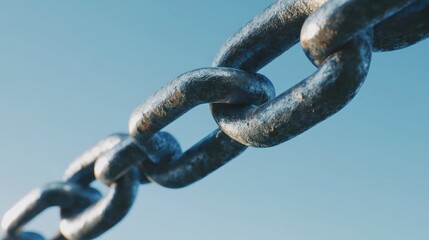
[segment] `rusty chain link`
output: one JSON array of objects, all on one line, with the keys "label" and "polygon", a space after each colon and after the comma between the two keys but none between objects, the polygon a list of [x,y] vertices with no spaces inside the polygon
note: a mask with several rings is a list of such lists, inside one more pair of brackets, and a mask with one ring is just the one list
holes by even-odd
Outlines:
[{"label": "rusty chain link", "polygon": [[[75,160],[65,172],[63,181],[51,183],[32,191],[8,211],[3,218],[2,225],[5,235],[2,239],[45,239],[41,234],[23,231],[24,226],[46,208],[57,206],[61,209],[60,233],[51,239],[93,239],[112,227],[126,215],[136,197],[139,184],[154,182],[169,188],[181,188],[201,179],[240,154],[249,146],[258,147],[271,147],[295,137],[343,108],[355,95],[366,78],[373,51],[389,51],[407,47],[429,36],[429,0],[278,0],[257,16],[226,42],[216,56],[211,68],[197,69],[181,75],[166,85],[140,105],[131,115],[129,122],[129,134],[114,134],[102,140]],[[305,53],[318,70],[295,86],[277,96],[270,80],[256,72],[300,41]],[[220,127],[183,153],[177,140],[171,135],[160,130],[194,107],[204,103],[210,103],[213,116]],[[89,185],[95,180],[100,180],[111,189],[103,196]]]}]

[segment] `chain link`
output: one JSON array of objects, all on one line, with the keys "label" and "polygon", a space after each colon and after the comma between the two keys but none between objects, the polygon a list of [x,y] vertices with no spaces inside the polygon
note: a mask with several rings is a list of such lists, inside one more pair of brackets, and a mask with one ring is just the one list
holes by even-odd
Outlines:
[{"label": "chain link", "polygon": [[[212,67],[194,70],[181,75],[166,85],[143,103],[132,113],[129,122],[129,134],[114,134],[102,140],[76,159],[65,172],[63,181],[48,184],[31,192],[8,211],[1,222],[6,235],[1,239],[45,239],[39,233],[22,231],[25,225],[47,208],[56,206],[61,208],[60,233],[51,239],[93,239],[112,227],[126,215],[133,203],[140,184],[154,182],[169,188],[181,188],[201,179],[240,154],[249,146],[258,147],[271,147],[295,137],[343,108],[356,94],[367,76],[372,51],[389,51],[407,47],[429,36],[429,0],[278,0],[256,17],[226,42],[214,59]],[[299,42],[308,58],[318,69],[315,73],[276,97],[273,85],[266,77],[255,72]],[[172,135],[159,131],[194,107],[204,103],[210,103],[213,116],[220,127],[183,153],[177,140]],[[99,180],[109,187],[108,193],[103,196],[89,185],[95,180]]]},{"label": "chain link", "polygon": [[[184,74],[173,80],[139,106],[131,115],[129,122],[129,133],[144,152],[149,152],[143,143],[147,141],[157,132],[192,108],[200,104],[216,102],[230,104],[255,104],[260,105],[275,96],[274,88],[270,81],[262,75],[247,73],[241,70],[222,68],[209,68],[195,70]],[[216,134],[211,134],[203,141],[204,145],[196,146],[199,150],[190,155],[185,152],[178,160],[172,159],[177,167],[175,173],[182,179],[190,178],[186,174],[195,175],[197,172],[199,176],[188,181],[179,180],[183,184],[177,185],[178,179],[174,180],[176,187],[183,187],[205,176],[227,161],[244,149],[238,144],[237,153],[229,146],[231,141],[225,141]],[[96,172],[97,178],[108,184],[118,178],[140,160],[132,157],[125,160],[118,158],[112,158],[109,162],[97,161]],[[197,163],[196,159],[203,160]],[[187,159],[189,156],[195,160]]]},{"label": "chain link", "polygon": [[[57,182],[48,184],[31,192],[21,200],[5,214],[2,222],[2,226],[6,233],[10,238],[21,235],[19,232],[24,226],[27,223],[47,208],[54,206],[60,207],[62,217],[69,217],[83,210],[100,199],[101,195],[97,190],[71,183],[63,182]],[[22,237],[31,239],[35,233],[27,233],[22,235]],[[61,238],[61,234],[54,238],[56,239]]]}]

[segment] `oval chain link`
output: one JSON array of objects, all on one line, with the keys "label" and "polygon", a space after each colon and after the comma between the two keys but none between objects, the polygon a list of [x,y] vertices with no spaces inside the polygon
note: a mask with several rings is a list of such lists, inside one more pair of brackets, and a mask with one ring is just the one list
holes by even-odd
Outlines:
[{"label": "oval chain link", "polygon": [[[55,206],[61,207],[62,215],[67,216],[72,216],[76,213],[86,208],[100,199],[101,195],[97,190],[90,188],[81,186],[77,184],[64,182],[54,182],[46,185],[40,188],[33,190],[11,208],[5,215],[2,222],[2,227],[10,239],[11,238],[30,239],[39,237],[43,237],[35,233],[20,233],[20,230],[29,222],[47,208]],[[61,234],[58,234],[57,238],[61,238]]]},{"label": "oval chain link", "polygon": [[[139,184],[154,182],[169,188],[180,188],[199,180],[237,156],[245,150],[246,146],[265,147],[277,145],[303,132],[341,109],[353,98],[367,75],[372,51],[391,51],[409,46],[429,36],[429,0],[278,0],[257,16],[226,42],[216,56],[211,68],[197,69],[181,75],[165,86],[142,104],[132,113],[129,123],[130,134],[114,134],[102,140],[75,160],[65,172],[63,181],[48,184],[31,192],[7,212],[1,222],[5,233],[3,240],[20,239],[45,239],[39,233],[22,231],[25,225],[47,208],[57,206],[61,209],[60,233],[51,239],[89,239],[97,237],[112,227],[124,217],[134,202]],[[276,97],[272,83],[265,76],[254,73],[300,41],[311,62],[319,68],[316,72],[290,89]],[[177,140],[171,135],[160,130],[194,107],[203,103],[210,103],[213,116],[220,127],[183,153]],[[96,178],[110,187],[109,192],[104,196],[89,186]]]},{"label": "oval chain link", "polygon": [[[121,177],[108,185],[110,189],[107,195],[102,198],[91,206],[76,214],[70,217],[62,215],[60,226],[61,233],[68,239],[91,239],[96,237],[103,233],[112,227],[124,217],[132,206],[138,190],[138,187],[142,179],[140,175],[139,166],[135,165],[131,170]],[[167,133],[163,132],[159,132],[151,140],[146,143],[149,149],[156,149],[159,154],[158,156],[154,155],[148,156],[138,148],[136,144],[131,137],[126,134],[116,134],[105,138],[75,160],[65,172],[64,181],[78,183],[84,186],[89,185],[95,178],[94,170],[96,163],[104,158],[112,156],[121,159],[126,159],[133,158],[142,161],[148,161],[161,162],[166,161],[180,152],[180,145]]]},{"label": "oval chain link", "polygon": [[[227,68],[204,68],[185,73],[173,80],[135,109],[130,118],[129,125],[130,135],[135,138],[138,145],[145,152],[149,152],[146,148],[144,143],[148,141],[158,131],[197,105],[204,103],[218,102],[238,105],[243,104],[254,104],[259,105],[269,100],[275,95],[274,88],[269,80],[260,74],[248,73],[240,70]],[[174,160],[163,164],[155,164],[147,163],[149,171],[143,171],[151,180],[165,187],[178,188],[186,186],[206,176],[242,152],[246,147],[228,138],[219,131],[215,131]],[[96,173],[97,178],[108,184],[121,176],[136,164],[136,158],[111,158],[97,162]]]},{"label": "oval chain link", "polygon": [[[300,36],[302,47],[311,61],[318,67],[318,71],[309,77],[270,101],[258,107],[252,106],[233,106],[225,104],[211,104],[212,114],[223,132],[233,139],[247,146],[260,147],[271,147],[287,141],[312,127],[343,108],[355,95],[366,76],[369,67],[371,46],[367,46],[368,42],[360,46],[355,46],[354,50],[344,44],[354,38],[368,38],[373,33],[371,27],[414,3],[425,5],[415,0],[376,1],[368,0],[331,0],[320,6],[324,1],[304,1],[278,1],[264,12],[256,17],[228,41],[219,52],[213,64],[215,66],[225,66],[239,68],[245,68],[250,71],[255,71],[269,62],[296,43]],[[295,14],[289,15],[297,6],[306,6],[305,11],[299,11]],[[265,42],[258,41],[264,36],[274,36]],[[278,53],[271,52],[277,46],[283,46]],[[246,54],[244,49],[249,49],[250,54]],[[313,4],[319,4],[316,8]],[[283,38],[287,34],[287,39]]]}]

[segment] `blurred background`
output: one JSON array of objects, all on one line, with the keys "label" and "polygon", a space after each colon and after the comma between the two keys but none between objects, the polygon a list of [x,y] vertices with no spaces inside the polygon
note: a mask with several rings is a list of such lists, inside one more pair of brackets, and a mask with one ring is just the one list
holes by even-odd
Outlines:
[{"label": "blurred background", "polygon": [[[402,239],[429,240],[429,127],[428,66],[429,41],[423,41],[411,47],[393,52],[374,54],[367,80],[354,100],[339,113],[290,141],[269,149],[250,149],[206,178],[184,189],[167,189],[155,184],[141,186],[135,204],[125,219],[98,239],[244,239],[349,240]],[[0,7],[0,216],[31,190],[48,182],[60,180],[64,171],[74,158],[104,137],[117,132],[127,132],[128,117],[136,106],[173,78],[192,69],[210,66],[215,54],[228,37],[273,2],[268,0],[170,1],[110,1],[1,1]],[[300,46],[296,46],[260,71],[273,81],[278,94],[316,71],[306,58]],[[194,109],[165,129],[174,135],[185,150],[217,127],[206,104]],[[50,236],[58,230],[58,209],[50,209],[26,227]]]}]

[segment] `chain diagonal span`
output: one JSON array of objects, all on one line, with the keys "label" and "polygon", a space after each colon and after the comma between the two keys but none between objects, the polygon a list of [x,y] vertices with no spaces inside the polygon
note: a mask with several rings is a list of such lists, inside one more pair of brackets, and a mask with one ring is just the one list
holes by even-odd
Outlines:
[{"label": "chain diagonal span", "polygon": [[[198,181],[239,155],[248,147],[271,147],[284,142],[304,132],[337,112],[347,105],[358,92],[368,73],[373,51],[391,51],[407,47],[429,37],[429,0],[278,0],[243,27],[222,46],[210,67],[189,71],[172,80],[134,110],[128,123],[129,133],[110,135],[85,152],[74,161],[65,172],[63,180],[45,185],[32,191],[8,211],[4,216],[1,225],[5,233],[4,239],[46,239],[38,233],[26,231],[23,227],[46,209],[53,206],[61,208],[60,232],[51,239],[94,239],[110,229],[125,217],[136,198],[139,185],[153,182],[168,188],[181,188]],[[307,77],[291,88],[276,96],[271,80],[256,72],[299,42],[309,60],[317,67],[317,71]],[[161,130],[193,108],[204,103],[210,104],[212,114],[219,127],[183,153],[177,140],[171,135]],[[89,185],[95,181],[100,181],[110,189],[104,195]]]}]

